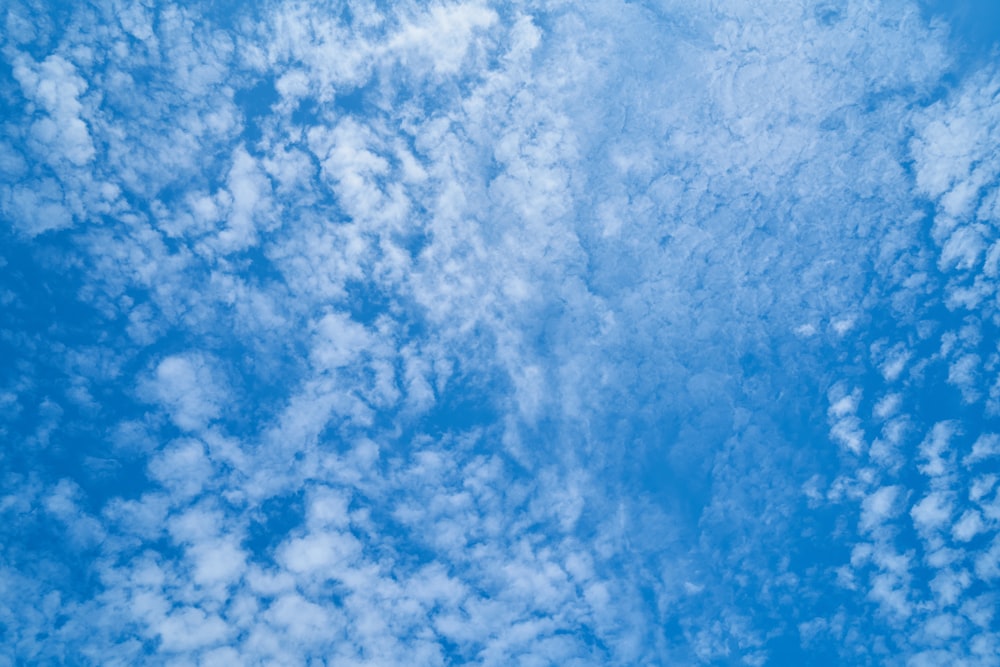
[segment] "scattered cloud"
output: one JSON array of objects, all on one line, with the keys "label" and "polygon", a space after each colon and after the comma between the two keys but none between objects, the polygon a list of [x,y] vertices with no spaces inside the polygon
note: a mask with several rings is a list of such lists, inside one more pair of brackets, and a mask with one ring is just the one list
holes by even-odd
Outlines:
[{"label": "scattered cloud", "polygon": [[252,7],[103,2],[59,9],[13,0],[3,15],[4,138],[0,144],[0,303],[10,315],[0,327],[0,433],[9,445],[1,455],[0,663],[211,664],[765,664],[823,654],[840,663],[997,665],[993,585],[1000,574],[998,475],[1000,387],[995,280],[1000,263],[997,74],[989,63],[964,72],[942,21],[911,2],[523,3],[318,3],[291,1]]}]

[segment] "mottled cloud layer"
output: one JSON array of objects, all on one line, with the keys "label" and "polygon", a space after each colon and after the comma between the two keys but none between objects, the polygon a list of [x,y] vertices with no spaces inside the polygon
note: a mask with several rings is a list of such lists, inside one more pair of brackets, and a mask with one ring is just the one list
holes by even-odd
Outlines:
[{"label": "mottled cloud layer", "polygon": [[224,12],[216,5],[109,2],[49,11],[15,0],[3,10],[0,170],[2,356],[14,360],[0,376],[0,474],[0,664],[471,664],[498,665],[778,664],[823,659],[833,664],[999,664],[994,588],[1000,573],[998,477],[1000,390],[996,280],[1000,263],[997,71],[959,68],[946,25],[910,2],[406,3],[266,3]]}]

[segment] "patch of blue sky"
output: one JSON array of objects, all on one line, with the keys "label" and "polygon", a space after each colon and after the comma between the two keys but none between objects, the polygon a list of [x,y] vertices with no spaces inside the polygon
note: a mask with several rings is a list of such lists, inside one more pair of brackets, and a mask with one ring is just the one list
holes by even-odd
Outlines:
[{"label": "patch of blue sky", "polygon": [[921,5],[929,16],[946,22],[950,30],[949,41],[952,53],[959,59],[959,73],[988,64],[996,56],[1000,41],[1000,10],[995,3],[985,0],[921,0]]}]

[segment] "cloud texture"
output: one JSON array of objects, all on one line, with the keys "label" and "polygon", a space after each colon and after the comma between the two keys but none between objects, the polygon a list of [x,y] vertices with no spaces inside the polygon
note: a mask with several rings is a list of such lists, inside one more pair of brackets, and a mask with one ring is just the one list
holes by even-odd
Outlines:
[{"label": "cloud texture", "polygon": [[948,20],[913,2],[629,2],[249,3],[94,2],[74,8],[12,0],[2,11],[0,90],[1,346],[0,452],[0,664],[343,665],[1000,664],[995,587],[1000,574],[1000,363],[996,282],[1000,260],[1000,72],[959,56]]}]

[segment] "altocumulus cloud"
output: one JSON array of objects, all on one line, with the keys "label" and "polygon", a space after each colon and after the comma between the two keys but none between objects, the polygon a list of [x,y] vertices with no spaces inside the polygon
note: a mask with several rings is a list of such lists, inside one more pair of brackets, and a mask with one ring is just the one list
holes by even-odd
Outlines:
[{"label": "altocumulus cloud", "polygon": [[1000,260],[1000,70],[960,44],[968,15],[944,16],[917,2],[491,2],[190,3],[98,1],[77,7],[9,0],[1,13],[0,348],[6,363],[0,376],[0,664],[343,665],[1000,664],[996,588],[1000,573],[1000,365],[997,282]]}]

